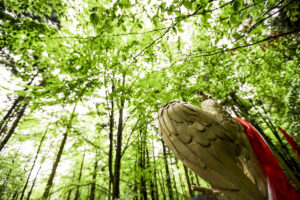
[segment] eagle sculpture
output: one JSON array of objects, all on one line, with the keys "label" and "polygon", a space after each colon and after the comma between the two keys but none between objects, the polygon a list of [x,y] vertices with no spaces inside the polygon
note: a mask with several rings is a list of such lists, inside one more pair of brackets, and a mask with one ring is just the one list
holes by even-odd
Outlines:
[{"label": "eagle sculpture", "polygon": [[[295,200],[300,199],[297,193],[280,168],[276,165],[274,169],[271,165],[262,165],[265,159],[273,159],[271,154],[264,154],[269,158],[258,157],[250,143],[249,138],[244,129],[247,124],[240,125],[244,122],[233,118],[218,104],[210,99],[202,102],[201,109],[193,105],[183,102],[174,101],[166,104],[160,109],[158,118],[159,120],[159,131],[163,140],[171,151],[189,168],[209,183],[213,187],[212,191],[215,192],[217,199],[236,200],[279,200],[288,199]],[[279,190],[284,190],[285,195]],[[276,176],[273,180],[274,173]]]}]

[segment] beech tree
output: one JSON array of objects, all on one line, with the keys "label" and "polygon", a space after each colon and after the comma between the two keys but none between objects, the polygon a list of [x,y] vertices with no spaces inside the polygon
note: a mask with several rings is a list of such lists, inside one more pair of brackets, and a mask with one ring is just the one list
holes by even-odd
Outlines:
[{"label": "beech tree", "polygon": [[0,196],[4,199],[149,199],[190,199],[194,194],[190,185],[210,186],[179,162],[162,143],[157,128],[157,112],[164,103],[175,100],[186,101],[197,106],[202,98],[211,98],[219,102],[233,115],[248,121],[259,130],[278,157],[281,164],[290,170],[289,179],[300,179],[299,161],[279,131],[278,126],[284,129],[299,143],[299,97],[300,63],[299,51],[300,3],[295,0],[281,1],[209,0],[137,1],[132,0],[106,1],[87,0],[77,1],[70,0],[40,1],[21,1],[5,0],[0,3],[0,158]]}]

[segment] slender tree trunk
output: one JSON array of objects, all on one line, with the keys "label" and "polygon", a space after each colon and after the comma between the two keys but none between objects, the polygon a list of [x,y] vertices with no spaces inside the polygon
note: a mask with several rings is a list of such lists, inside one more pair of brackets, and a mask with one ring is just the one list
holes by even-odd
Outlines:
[{"label": "slender tree trunk", "polygon": [[120,194],[119,188],[120,178],[121,163],[122,145],[123,124],[123,112],[125,101],[122,97],[120,101],[119,112],[119,117],[117,135],[117,140],[116,155],[114,168],[113,191],[113,199],[115,199],[119,198]]},{"label": "slender tree trunk", "polygon": [[173,200],[173,193],[171,180],[170,171],[169,169],[167,156],[166,149],[164,142],[161,140],[162,142],[164,162],[165,166],[166,174],[166,181],[169,197],[170,200]]},{"label": "slender tree trunk", "polygon": [[176,182],[174,172],[172,167],[171,169],[172,173],[172,177],[174,185],[175,193],[176,197],[174,197],[174,199],[178,199],[178,192]]},{"label": "slender tree trunk", "polygon": [[24,103],[21,109],[18,113],[17,116],[10,129],[2,141],[1,140],[0,147],[0,152],[2,151],[4,147],[7,143],[11,136],[13,135],[14,131],[18,124],[21,118],[24,114],[26,108],[28,104],[29,103]]},{"label": "slender tree trunk", "polygon": [[76,102],[73,108],[73,110],[69,119],[69,120],[65,133],[64,133],[62,142],[61,142],[59,150],[55,161],[53,164],[51,173],[47,182],[46,188],[45,188],[42,199],[45,200],[47,200],[49,196],[50,190],[53,184],[53,182],[56,172],[56,170],[60,161],[64,148],[65,145],[67,140],[69,130],[70,130],[72,123],[73,118],[75,114],[75,110],[76,108],[77,102]]},{"label": "slender tree trunk", "polygon": [[[31,195],[37,179],[43,164],[47,155],[48,155],[49,151],[45,154],[44,154],[41,160],[41,163],[36,175],[29,191],[27,195],[27,196],[26,200],[29,200]],[[52,145],[50,145],[49,149],[51,149]]]},{"label": "slender tree trunk", "polygon": [[27,198],[25,199],[29,200],[31,195],[36,182],[37,178],[42,167],[42,164],[41,164],[38,170],[33,182],[29,191],[27,195]]},{"label": "slender tree trunk", "polygon": [[18,198],[18,194],[19,196],[17,189],[13,194],[11,200],[16,200]]},{"label": "slender tree trunk", "polygon": [[138,190],[137,192],[138,188],[137,175],[137,165],[138,155],[137,153],[135,157],[134,168],[134,186],[133,191],[135,195],[134,196],[134,200],[137,200],[138,198]]},{"label": "slender tree trunk", "polygon": [[92,177],[93,183],[92,181],[90,194],[89,198],[90,196],[89,200],[95,200],[95,196],[96,182],[97,173],[98,165],[98,151],[97,149],[95,156],[94,169]]},{"label": "slender tree trunk", "polygon": [[[67,200],[70,200],[73,189],[74,188],[69,188],[67,198]],[[71,179],[71,182],[73,182],[75,177],[75,172],[73,172],[73,175]]]},{"label": "slender tree trunk", "polygon": [[139,165],[142,172],[140,176],[140,194],[143,200],[147,200],[147,184],[145,176],[146,168],[145,164],[146,150],[146,133],[143,137],[142,132],[142,130],[140,130],[140,146],[139,153],[140,151]]},{"label": "slender tree trunk", "polygon": [[0,122],[0,137],[2,134],[6,129],[7,124],[10,119],[17,110],[18,104],[20,101],[24,99],[24,97],[19,96],[13,103],[13,104],[9,110],[7,112]]},{"label": "slender tree trunk", "polygon": [[[0,137],[2,134],[6,129],[7,124],[10,119],[13,115],[14,113],[18,111],[19,102],[20,102],[26,99],[22,96],[18,96],[15,100],[10,108],[0,122]],[[27,86],[29,86],[33,83],[34,79],[36,78],[39,73],[39,72],[33,76],[27,84]],[[28,89],[27,87],[22,91],[27,91]],[[28,104],[28,102],[24,103],[27,104]]]},{"label": "slender tree trunk", "polygon": [[[157,200],[155,197],[155,189],[156,191],[155,185],[153,179],[154,179],[151,175],[150,179],[150,187],[151,199],[153,200]],[[149,156],[149,152],[147,148],[146,147],[146,152],[147,164],[147,168],[150,168],[151,169],[150,160]],[[153,174],[155,174],[154,171],[155,170],[151,170],[151,174],[155,175]]]},{"label": "slender tree trunk", "polygon": [[155,193],[155,200],[158,200],[159,198],[157,178],[157,172],[156,163],[154,151],[154,144],[152,139],[152,149],[153,163],[154,163],[153,165],[154,169],[153,170],[154,185],[155,191],[154,189]]},{"label": "slender tree trunk", "polygon": [[[85,151],[83,155],[81,164],[80,169],[79,175],[78,178],[78,183],[79,185],[81,180],[82,174],[82,173],[84,162],[85,155],[86,151]],[[78,200],[78,199],[80,195],[79,189],[80,187],[81,186],[77,185],[77,188],[74,200]]]},{"label": "slender tree trunk", "polygon": [[185,197],[185,199],[188,195],[186,191],[186,188],[184,187],[184,183],[183,183],[181,174],[179,172],[179,179],[182,193]]},{"label": "slender tree trunk", "polygon": [[194,175],[196,179],[197,185],[200,186],[200,183],[197,175],[194,171]]},{"label": "slender tree trunk", "polygon": [[[111,191],[111,189],[113,181],[113,171],[112,167],[113,155],[113,145],[114,127],[114,98],[115,97],[111,96],[110,105],[111,103],[111,110],[109,116],[110,116],[109,131],[109,156],[108,160],[109,174],[109,200],[110,200],[111,196],[110,197]],[[113,93],[115,89],[114,82],[112,85],[111,92]]]},{"label": "slender tree trunk", "polygon": [[[2,185],[0,187],[0,200],[3,193],[4,192],[6,187],[9,182],[10,177],[12,172],[12,168],[10,168],[4,180]],[[18,155],[18,153],[16,153],[12,159],[11,166],[14,166],[15,160]]]},{"label": "slender tree trunk", "polygon": [[22,191],[21,194],[21,196],[19,200],[23,200],[23,199],[25,192],[26,189],[30,178],[33,170],[35,166],[36,162],[40,152],[42,145],[47,133],[48,129],[48,127],[47,127],[44,133],[44,134],[41,139],[36,153],[32,166],[26,181]]},{"label": "slender tree trunk", "polygon": [[184,166],[184,170],[187,183],[189,192],[191,197],[193,197],[193,194],[194,196],[192,189],[191,191],[191,186],[190,179],[188,174],[188,170],[186,166],[182,165]]},{"label": "slender tree trunk", "polygon": [[168,199],[166,197],[166,192],[165,192],[163,180],[164,180],[162,171],[160,171],[159,183],[161,188],[161,192],[163,197],[163,200],[164,200]]}]

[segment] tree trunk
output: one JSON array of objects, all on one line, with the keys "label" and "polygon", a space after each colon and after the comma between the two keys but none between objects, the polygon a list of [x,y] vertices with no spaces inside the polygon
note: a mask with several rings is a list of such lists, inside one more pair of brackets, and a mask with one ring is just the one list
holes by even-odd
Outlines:
[{"label": "tree trunk", "polygon": [[33,182],[31,187],[27,195],[27,198],[25,199],[30,200],[30,197],[31,195],[36,182],[37,178],[42,167],[42,164],[41,164],[38,170]]},{"label": "tree trunk", "polygon": [[40,152],[42,145],[47,133],[48,129],[48,127],[47,127],[44,133],[44,134],[41,139],[36,153],[32,166],[26,181],[22,191],[21,194],[21,196],[19,200],[23,200],[23,199],[25,192],[26,189],[30,178],[33,170],[35,166],[36,162]]},{"label": "tree trunk", "polygon": [[166,149],[164,142],[161,140],[162,141],[163,153],[164,162],[165,166],[166,176],[166,181],[169,197],[170,200],[173,200],[173,193],[171,179],[170,173],[169,169],[167,156]]},{"label": "tree trunk", "polygon": [[13,194],[11,200],[16,200],[17,199],[19,194],[18,195],[18,190],[16,190]]},{"label": "tree trunk", "polygon": [[152,149],[153,163],[154,163],[153,166],[154,166],[153,173],[154,177],[153,175],[154,181],[154,185],[155,191],[154,189],[155,193],[155,200],[158,200],[159,198],[157,178],[157,172],[156,163],[154,151],[154,144],[152,139]]},{"label": "tree trunk", "polygon": [[[114,98],[112,95],[110,103],[111,105],[110,119],[109,128],[109,157],[108,161],[109,171],[109,193],[110,195],[111,193],[111,189],[113,181],[113,171],[112,167],[113,153],[113,147],[114,125]],[[112,92],[113,94],[114,90],[115,87],[113,82],[112,87]],[[111,198],[109,194],[109,198],[109,199]]]},{"label": "tree trunk", "polygon": [[46,187],[44,191],[42,199],[45,200],[47,200],[49,196],[50,190],[53,184],[53,182],[56,172],[56,170],[60,161],[64,148],[65,145],[67,140],[69,130],[70,130],[72,123],[73,118],[75,114],[75,110],[76,108],[77,102],[76,102],[73,108],[73,110],[69,119],[69,121],[65,132],[63,136],[63,139],[60,145],[60,147],[58,153],[56,157],[56,159],[52,167],[52,170],[48,180],[47,183]]},{"label": "tree trunk", "polygon": [[[6,130],[6,126],[8,122],[8,120],[12,117],[14,113],[18,111],[17,107],[18,107],[20,101],[26,100],[24,99],[26,98],[22,96],[18,96],[15,100],[10,108],[0,122],[0,137],[5,130]],[[36,77],[39,73],[39,72],[33,76],[27,84],[28,85],[26,86],[30,86]],[[22,91],[27,91],[28,89],[27,87]],[[28,104],[28,103],[29,102],[25,103]]]},{"label": "tree trunk", "polygon": [[146,148],[146,133],[143,137],[142,132],[144,130],[140,130],[140,146],[139,150],[140,154],[139,159],[139,166],[141,170],[140,181],[140,195],[142,200],[147,200],[147,184],[145,176],[146,168],[145,164]]},{"label": "tree trunk", "polygon": [[78,177],[78,181],[77,185],[78,183],[76,193],[74,199],[74,200],[78,200],[78,199],[80,195],[79,188],[81,187],[79,185],[81,180],[83,167],[84,163],[84,161],[86,150],[83,155],[81,164],[80,169],[79,175]]},{"label": "tree trunk", "polygon": [[189,192],[191,197],[195,196],[194,195],[192,190],[191,187],[190,179],[188,174],[188,170],[186,166],[184,164],[183,167],[184,165],[184,170],[187,183]]},{"label": "tree trunk", "polygon": [[175,193],[176,197],[174,197],[174,199],[178,199],[178,192],[175,178],[175,174],[174,176],[175,173],[173,172],[173,168],[171,168],[172,173],[172,177],[174,185]]},{"label": "tree trunk", "polygon": [[23,115],[28,104],[28,102],[27,102],[25,103],[24,103],[20,111],[18,112],[17,116],[10,129],[2,141],[1,140],[0,147],[0,152],[2,151],[4,147],[7,143],[11,136],[13,135],[14,131],[18,124],[20,120]]},{"label": "tree trunk", "polygon": [[[73,189],[74,188],[69,188],[68,195],[67,196],[67,200],[70,200]],[[75,177],[75,172],[73,172],[73,176],[72,177],[71,182],[73,182]]]},{"label": "tree trunk", "polygon": [[200,186],[200,183],[197,175],[194,171],[194,175],[196,179],[197,185]]},{"label": "tree trunk", "polygon": [[[4,180],[2,185],[0,187],[0,200],[1,198],[1,197],[4,192],[6,187],[9,182],[9,181],[13,168],[11,167],[8,172]],[[12,159],[11,166],[14,166],[15,160],[17,158],[18,154],[18,152],[17,152]]]},{"label": "tree trunk", "polygon": [[[150,187],[151,199],[153,200],[157,200],[155,195],[156,191],[154,190],[156,190],[155,185],[153,179],[154,179],[151,175],[150,180]],[[151,169],[149,154],[149,152],[147,148],[146,149],[147,164],[147,168],[150,168]],[[153,175],[154,177],[155,173],[154,170],[151,170],[151,172]]]},{"label": "tree trunk", "polygon": [[93,173],[92,178],[93,181],[91,185],[91,189],[90,193],[89,200],[95,200],[95,196],[96,182],[97,173],[98,165],[98,151],[97,149],[95,156],[94,169]]},{"label": "tree trunk", "polygon": [[162,171],[160,171],[159,175],[160,175],[159,179],[159,183],[161,188],[161,192],[163,197],[163,200],[166,200],[166,193],[165,192],[163,180],[164,180]]},{"label": "tree trunk", "polygon": [[19,101],[20,101],[24,99],[24,97],[19,96],[13,103],[13,104],[9,110],[7,112],[0,122],[0,137],[5,130],[6,130],[6,126],[11,117],[13,116],[14,112],[18,111],[17,110],[17,108]]},{"label": "tree trunk", "polygon": [[138,200],[138,190],[137,192],[138,188],[137,175],[137,165],[138,155],[137,153],[135,157],[134,168],[134,186],[133,191],[135,195],[134,196],[134,200]]},{"label": "tree trunk", "polygon": [[120,178],[121,163],[122,145],[123,124],[123,112],[125,101],[122,97],[120,101],[119,112],[119,117],[117,135],[117,142],[116,153],[114,169],[113,186],[113,199],[115,199],[119,198],[120,194],[119,188]]}]

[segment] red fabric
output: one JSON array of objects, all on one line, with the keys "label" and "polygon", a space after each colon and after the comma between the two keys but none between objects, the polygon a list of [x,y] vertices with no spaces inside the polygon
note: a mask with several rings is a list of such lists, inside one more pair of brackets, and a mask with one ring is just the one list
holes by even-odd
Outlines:
[{"label": "red fabric", "polygon": [[279,129],[284,136],[285,138],[288,142],[292,148],[296,153],[299,158],[300,158],[300,146],[292,139],[293,138],[289,136],[283,129],[279,127]]},{"label": "red fabric", "polygon": [[300,198],[295,190],[287,178],[279,164],[274,155],[258,131],[247,122],[239,118],[235,118],[238,122],[242,124],[245,130],[247,136],[255,154],[260,164],[268,179],[269,185],[270,190],[274,200],[300,200]]}]

